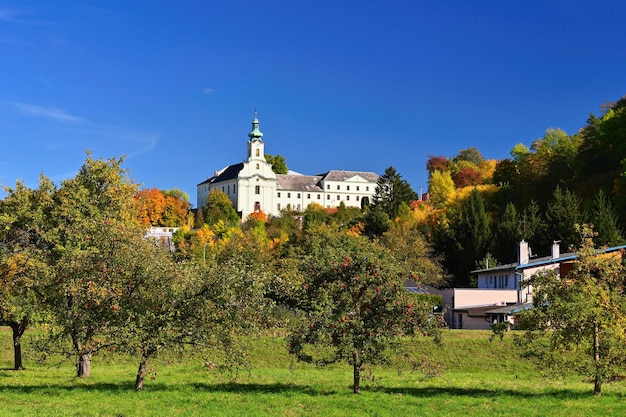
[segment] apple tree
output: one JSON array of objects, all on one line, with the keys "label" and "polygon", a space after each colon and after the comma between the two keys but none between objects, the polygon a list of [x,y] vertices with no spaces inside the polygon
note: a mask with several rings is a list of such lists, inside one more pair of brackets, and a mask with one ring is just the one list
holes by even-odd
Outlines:
[{"label": "apple tree", "polygon": [[299,360],[319,364],[326,364],[339,361],[347,362],[353,369],[353,393],[360,394],[361,369],[367,364],[385,363],[391,347],[397,345],[400,337],[421,333],[439,336],[439,320],[432,316],[432,307],[417,302],[409,296],[404,287],[404,278],[393,259],[379,246],[362,237],[329,235],[317,237],[322,240],[311,247],[316,248],[303,263],[304,289],[300,307],[301,319],[288,337],[289,352]]}]

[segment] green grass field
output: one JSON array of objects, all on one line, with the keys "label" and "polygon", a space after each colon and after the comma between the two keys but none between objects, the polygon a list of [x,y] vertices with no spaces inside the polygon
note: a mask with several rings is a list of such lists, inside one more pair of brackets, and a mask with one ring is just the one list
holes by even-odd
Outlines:
[{"label": "green grass field", "polygon": [[410,366],[373,369],[363,383],[361,396],[351,393],[351,367],[342,364],[321,368],[292,362],[280,337],[265,337],[257,341],[250,353],[253,370],[240,372],[234,382],[231,375],[214,369],[207,370],[201,360],[190,360],[184,363],[161,360],[156,363],[156,374],[147,381],[143,392],[137,393],[132,390],[137,363],[125,357],[94,358],[91,378],[84,380],[75,379],[73,364],[42,365],[26,360],[26,371],[13,371],[10,333],[3,327],[0,334],[0,416],[325,416],[569,416],[626,416],[626,382],[605,385],[602,398],[594,398],[590,384],[582,382],[582,378],[553,379],[543,377],[517,355],[509,333],[504,341],[489,342],[489,332],[473,331],[446,331],[444,348],[437,348],[429,339],[407,341],[416,360],[423,356],[436,365],[426,368],[439,370],[439,376],[427,377],[423,372],[412,370]]}]

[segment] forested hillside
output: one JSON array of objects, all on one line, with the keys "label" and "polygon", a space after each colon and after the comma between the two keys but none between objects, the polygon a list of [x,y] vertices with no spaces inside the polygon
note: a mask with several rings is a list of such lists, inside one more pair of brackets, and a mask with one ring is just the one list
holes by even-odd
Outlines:
[{"label": "forested hillside", "polygon": [[484,159],[477,148],[469,148],[450,158],[443,156],[431,156],[428,161],[430,201],[415,208],[421,212],[422,225],[431,238],[436,251],[443,254],[445,267],[453,276],[454,286],[466,286],[471,284],[469,271],[485,265],[488,259],[491,266],[515,261],[515,244],[522,239],[528,240],[535,254],[547,255],[552,241],[559,240],[564,251],[580,245],[581,239],[573,226],[580,223],[592,223],[597,234],[596,244],[616,246],[625,242],[622,233],[626,218],[626,97],[616,102],[602,106],[599,115],[592,114],[576,134],[569,135],[559,129],[548,129],[543,137],[536,140],[529,145],[519,143],[512,148],[509,158],[497,161]]}]

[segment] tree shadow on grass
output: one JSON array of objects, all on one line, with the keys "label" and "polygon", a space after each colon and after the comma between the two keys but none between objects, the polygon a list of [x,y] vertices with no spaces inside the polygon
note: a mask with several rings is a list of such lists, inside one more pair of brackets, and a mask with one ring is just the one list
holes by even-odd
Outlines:
[{"label": "tree shadow on grass", "polygon": [[[133,391],[135,385],[131,382],[125,383],[105,383],[100,382],[96,383],[56,384],[26,384],[20,385],[0,384],[0,392],[9,393],[7,392],[33,394],[48,394],[56,392],[60,393],[63,392],[104,392],[109,393]],[[150,385],[151,390],[156,391],[164,391],[171,390],[172,386],[156,383]]]},{"label": "tree shadow on grass", "polygon": [[243,383],[230,382],[226,383],[195,383],[191,385],[196,389],[212,392],[239,393],[243,394],[262,393],[276,394],[285,393],[294,393],[305,394],[313,396],[328,396],[337,394],[336,390],[321,390],[311,386],[279,383],[262,384],[256,383]]},{"label": "tree shadow on grass", "polygon": [[[420,397],[437,397],[444,396],[461,397],[484,398],[504,398],[508,397],[517,398],[535,398],[548,397],[552,399],[568,400],[583,399],[587,399],[594,396],[591,388],[587,391],[574,390],[570,389],[553,389],[540,392],[530,391],[521,389],[517,390],[509,389],[460,388],[458,387],[425,387],[397,388],[375,387],[369,387],[367,391],[387,393],[397,395],[399,394]],[[615,395],[622,398],[624,395],[620,393],[615,393]]]},{"label": "tree shadow on grass", "polygon": [[[457,397],[488,398],[535,398],[548,397],[552,399],[567,400],[586,399],[593,396],[592,390],[586,391],[566,389],[555,389],[538,392],[525,390],[446,387],[394,387],[370,386],[361,388],[363,393],[369,392],[420,397],[425,398],[436,398],[444,396]],[[322,396],[329,396],[351,392],[352,386],[346,386],[344,390],[340,391],[305,385],[278,383],[239,383],[235,382],[217,383],[210,383],[168,384],[156,382],[152,382],[144,386],[144,392],[169,392],[179,389],[184,390],[189,388],[210,393],[253,394],[302,394],[315,397]],[[113,383],[98,382],[94,383],[58,384],[47,384],[13,385],[0,383],[0,392],[7,393],[14,393],[47,395],[56,393],[81,392],[125,393],[133,391],[134,387],[133,381]],[[619,398],[626,397],[624,393],[610,393]]]}]

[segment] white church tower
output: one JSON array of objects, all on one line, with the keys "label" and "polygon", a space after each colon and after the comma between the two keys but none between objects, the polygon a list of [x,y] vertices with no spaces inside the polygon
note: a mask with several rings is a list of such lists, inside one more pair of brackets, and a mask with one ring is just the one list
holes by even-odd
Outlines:
[{"label": "white church tower", "polygon": [[258,116],[255,109],[254,117],[252,124],[252,129],[248,135],[249,139],[247,144],[248,154],[241,170],[238,175],[238,190],[235,207],[241,214],[244,221],[250,213],[258,211],[271,212],[274,205],[274,196],[276,192],[277,182],[276,174],[272,171],[271,164],[265,161],[263,134],[260,130]]}]

